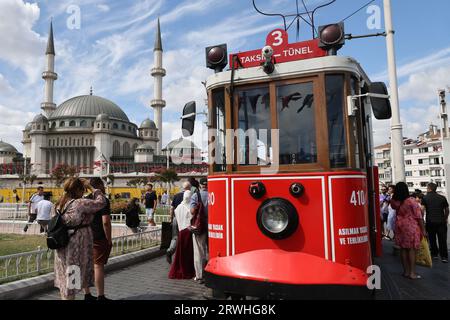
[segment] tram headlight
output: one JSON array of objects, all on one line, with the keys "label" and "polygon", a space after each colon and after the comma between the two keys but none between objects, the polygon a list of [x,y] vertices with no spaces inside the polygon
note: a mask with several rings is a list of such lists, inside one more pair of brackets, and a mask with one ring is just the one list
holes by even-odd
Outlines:
[{"label": "tram headlight", "polygon": [[287,200],[279,198],[274,198],[265,201],[258,210],[257,217],[257,223],[261,231],[267,236],[274,239],[284,239],[290,236],[297,229],[299,220],[297,212],[294,206]]},{"label": "tram headlight", "polygon": [[205,50],[206,60],[206,66],[209,68],[214,69],[216,73],[222,71],[228,63],[227,50],[227,46],[226,44],[223,44],[219,45],[207,47]]},{"label": "tram headlight", "polygon": [[321,26],[320,25],[318,29],[319,35],[319,47],[327,50],[329,55],[336,55],[337,51],[345,44],[345,40],[344,23],[340,22],[341,23],[332,24]]}]

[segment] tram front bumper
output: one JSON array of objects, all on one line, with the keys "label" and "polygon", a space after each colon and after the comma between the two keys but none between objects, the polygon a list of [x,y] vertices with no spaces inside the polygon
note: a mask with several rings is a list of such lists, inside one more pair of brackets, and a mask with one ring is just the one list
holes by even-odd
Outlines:
[{"label": "tram front bumper", "polygon": [[267,298],[296,299],[306,298],[307,299],[324,298],[347,299],[360,299],[370,297],[370,292],[367,288],[367,274],[361,270],[348,265],[332,262],[320,257],[299,252],[289,252],[281,250],[267,249],[247,252],[231,256],[214,258],[209,261],[205,269],[205,278],[206,286],[226,293]]}]

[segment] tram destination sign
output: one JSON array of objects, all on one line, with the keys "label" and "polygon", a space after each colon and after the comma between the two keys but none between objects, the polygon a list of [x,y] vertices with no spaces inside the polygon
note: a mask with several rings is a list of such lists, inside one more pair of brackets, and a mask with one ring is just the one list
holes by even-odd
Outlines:
[{"label": "tram destination sign", "polygon": [[[288,35],[286,31],[282,29],[274,29],[266,36],[266,46],[271,46],[273,50],[273,58],[276,63],[280,63],[327,56],[327,52],[319,47],[319,39],[315,39],[303,42],[289,43],[288,40]],[[254,50],[242,52],[235,54],[230,54],[229,59],[230,63],[230,67],[233,60],[232,57],[237,54],[242,67],[246,68],[259,66],[263,63],[265,59],[262,55],[262,48]],[[236,63],[235,68],[241,67]]]}]

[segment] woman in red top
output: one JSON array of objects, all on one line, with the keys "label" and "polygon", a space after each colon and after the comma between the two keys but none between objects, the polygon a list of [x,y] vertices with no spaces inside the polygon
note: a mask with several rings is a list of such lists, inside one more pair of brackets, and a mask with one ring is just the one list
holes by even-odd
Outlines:
[{"label": "woman in red top", "polygon": [[391,201],[391,207],[396,210],[395,240],[397,245],[400,247],[401,259],[404,270],[403,276],[413,279],[418,279],[422,278],[415,272],[415,265],[416,251],[420,246],[421,238],[426,235],[420,205],[416,202],[414,198],[410,197],[408,187],[403,181],[396,184],[394,194]]}]

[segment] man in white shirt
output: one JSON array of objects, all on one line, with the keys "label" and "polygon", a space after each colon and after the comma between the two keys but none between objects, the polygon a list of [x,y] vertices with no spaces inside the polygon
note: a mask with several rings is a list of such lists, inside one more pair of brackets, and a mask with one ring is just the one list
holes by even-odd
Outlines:
[{"label": "man in white shirt", "polygon": [[23,232],[27,232],[29,225],[29,224],[33,223],[36,219],[37,215],[36,208],[37,210],[37,204],[44,199],[44,188],[40,185],[37,189],[37,193],[33,194],[30,198],[30,199],[28,203],[28,211],[29,219],[26,225],[23,230]]},{"label": "man in white shirt", "polygon": [[51,211],[53,207],[53,203],[50,200],[50,196],[51,195],[48,194],[44,195],[44,199],[38,202],[37,207],[37,221],[40,226],[40,233],[47,232],[49,220],[51,219]]}]

